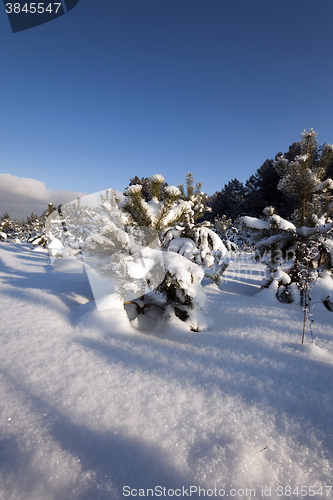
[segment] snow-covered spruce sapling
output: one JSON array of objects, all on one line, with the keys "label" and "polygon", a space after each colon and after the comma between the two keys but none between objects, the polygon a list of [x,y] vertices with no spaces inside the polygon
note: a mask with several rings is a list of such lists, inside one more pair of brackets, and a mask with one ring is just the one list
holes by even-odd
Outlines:
[{"label": "snow-covered spruce sapling", "polygon": [[[280,176],[279,189],[286,194],[293,195],[297,203],[297,208],[292,218],[297,228],[297,240],[295,252],[295,262],[291,273],[292,281],[298,282],[297,274],[300,267],[304,267],[315,241],[316,258],[311,258],[309,265],[312,269],[318,267],[322,269],[332,277],[333,267],[329,251],[325,242],[331,238],[332,232],[333,203],[332,198],[333,181],[329,178],[325,178],[327,169],[333,158],[333,146],[326,143],[319,148],[316,138],[317,133],[312,129],[302,132],[302,138],[298,145],[299,153],[292,161],[282,157],[278,158],[274,165]],[[327,308],[328,304],[326,298],[324,302]]]},{"label": "snow-covered spruce sapling", "polygon": [[221,238],[224,244],[230,252],[235,252],[238,248],[237,244],[233,241],[229,239],[228,234],[233,235],[234,232],[238,232],[236,228],[232,225],[232,219],[230,219],[224,215],[221,217],[216,217],[214,220],[214,228],[216,232]]},{"label": "snow-covered spruce sapling", "polygon": [[[277,296],[280,300],[293,301],[291,291],[294,285],[299,285],[300,279],[300,271],[309,265],[310,270],[319,268],[319,282],[323,278],[332,282],[333,270],[332,262],[326,241],[331,240],[332,230],[333,204],[332,199],[333,180],[325,177],[327,168],[333,157],[333,146],[326,144],[319,148],[316,139],[316,133],[311,129],[302,133],[302,138],[298,145],[298,154],[292,160],[281,156],[273,163],[281,178],[278,187],[281,191],[294,197],[298,206],[292,218],[293,223],[289,222],[275,214],[273,206],[265,209],[266,220],[243,217],[243,222],[254,231],[256,240],[256,248],[259,255],[265,252],[268,257],[269,276],[263,286],[268,287],[275,286]],[[288,260],[288,254],[293,256],[293,264],[286,273],[277,268],[281,257]],[[314,245],[316,249],[316,255],[307,263],[308,255],[307,248],[312,249]],[[315,272],[309,271],[309,278],[315,279]],[[322,299],[327,308],[327,299]],[[301,295],[300,300],[304,301]]]},{"label": "snow-covered spruce sapling", "polygon": [[[158,308],[164,303],[166,315],[175,314],[183,319],[187,318],[190,328],[198,329],[198,315],[193,309],[202,305],[204,294],[200,284],[203,275],[200,268],[179,255],[167,255],[160,247],[159,234],[157,230],[163,228],[169,221],[174,222],[190,209],[190,205],[183,201],[178,201],[179,192],[177,188],[166,186],[163,196],[158,185],[163,180],[162,176],[152,176],[153,196],[148,203],[140,196],[141,188],[132,185],[127,189],[124,203],[118,207],[112,199],[103,199],[101,205],[95,209],[93,219],[89,225],[90,233],[83,248],[84,255],[89,255],[98,260],[97,270],[100,274],[114,283],[117,292],[125,302],[136,302],[138,312],[143,312],[145,308],[156,303]],[[165,301],[161,303],[161,295]],[[144,302],[136,301],[143,298]]]},{"label": "snow-covered spruce sapling", "polygon": [[164,277],[164,269],[162,255],[159,249],[159,244],[157,232],[147,226],[126,226],[127,217],[118,207],[113,193],[108,191],[108,199],[102,199],[101,205],[95,212],[95,216],[90,226],[90,233],[84,248],[84,254],[92,256],[98,260],[96,268],[101,275],[114,283],[115,289],[125,302],[130,302],[135,299],[143,296],[157,287]]},{"label": "snow-covered spruce sapling", "polygon": [[157,288],[157,292],[166,298],[166,316],[176,316],[187,323],[192,331],[199,331],[203,325],[203,321],[199,309],[203,307],[206,299],[206,295],[201,285],[204,273],[201,267],[182,256],[172,252],[163,252],[163,257],[165,268],[165,276],[162,282]]},{"label": "snow-covered spruce sapling", "polygon": [[310,265],[317,253],[317,247],[316,242],[312,241],[309,245],[303,244],[302,247],[302,252],[304,256],[303,260],[303,264],[302,268],[298,270],[299,277],[298,278],[298,286],[301,299],[300,302],[303,312],[303,321],[302,340],[302,344],[304,343],[306,326],[308,322],[312,341],[313,341],[312,326],[313,319],[312,321],[311,317],[312,315],[311,310],[313,306],[311,308],[311,297],[310,290],[318,277],[318,270],[316,270],[316,277],[313,276],[314,272],[310,273]]},{"label": "snow-covered spruce sapling", "polygon": [[[225,235],[225,240],[221,238],[228,250],[233,251],[244,252],[249,253],[253,253],[255,249],[252,236],[249,229],[245,227],[240,216],[237,219],[233,221],[227,229]],[[214,222],[214,227],[216,232],[220,235],[220,230],[216,221],[220,220],[218,217]]]},{"label": "snow-covered spruce sapling", "polygon": [[12,229],[11,220],[9,215],[6,211],[0,218],[0,240],[3,241],[8,241],[9,238],[12,232]]},{"label": "snow-covered spruce sapling", "polygon": [[207,221],[202,219],[203,216],[211,211],[211,209],[208,205],[209,196],[201,190],[203,183],[199,182],[194,185],[194,175],[190,172],[186,174],[185,190],[183,183],[178,186],[181,193],[181,199],[188,202],[192,209],[185,215],[184,219],[179,225],[184,228],[181,235],[184,238],[190,238],[195,241],[197,236],[195,231],[200,227],[205,227],[212,228],[212,224]]},{"label": "snow-covered spruce sapling", "polygon": [[170,252],[177,253],[182,256],[201,266],[204,271],[204,276],[216,282],[220,280],[222,275],[229,263],[229,255],[225,246],[217,234],[212,229],[212,224],[204,220],[200,220],[204,214],[211,210],[207,206],[208,196],[201,191],[202,183],[197,183],[194,188],[193,174],[188,173],[186,177],[186,192],[183,185],[178,186],[182,192],[181,197],[189,203],[191,210],[186,214],[183,222],[178,223],[164,231],[161,238],[162,244],[164,249]]},{"label": "snow-covered spruce sapling", "polygon": [[[206,206],[209,198],[207,194],[201,191],[202,183],[200,182],[194,186],[194,179],[192,173],[187,173],[186,176],[186,190],[183,184],[178,185],[179,193],[179,201],[186,202],[187,204],[187,210],[184,214],[181,220],[177,221],[177,230],[181,232],[181,237],[195,239],[195,235],[193,228],[197,229],[197,228],[202,226],[211,228],[212,226],[208,221],[201,220],[204,214],[211,211],[210,207]],[[163,241],[168,241],[168,238],[165,239],[165,233],[171,228],[176,227],[175,224],[169,224],[165,231],[161,235]]]},{"label": "snow-covered spruce sapling", "polygon": [[49,242],[48,240],[47,233],[47,223],[48,219],[53,213],[57,211],[57,209],[53,204],[52,202],[49,202],[47,208],[43,213],[40,218],[42,222],[40,229],[40,233],[35,236],[29,237],[31,238],[27,241],[30,243],[34,246],[39,245],[46,247]]},{"label": "snow-covered spruce sapling", "polygon": [[[47,236],[51,241],[48,246],[50,257],[68,258],[79,257],[84,261],[98,309],[105,308],[106,304],[120,299],[124,302],[137,298],[157,287],[164,277],[164,267],[157,234],[154,230],[148,227],[141,227],[125,226],[127,219],[125,215],[118,207],[118,201],[115,194],[112,190],[108,190],[103,193],[88,196],[62,207],[61,212],[51,214],[47,222],[49,231]],[[143,312],[143,308],[136,302],[137,309]],[[95,273],[107,281],[99,280]],[[110,282],[109,287],[105,282]]]},{"label": "snow-covered spruce sapling", "polygon": [[191,228],[190,237],[186,238],[184,225],[176,225],[164,233],[162,241],[163,246],[168,252],[177,253],[195,263],[203,269],[205,277],[212,280],[217,283],[220,281],[223,273],[229,264],[230,258],[229,253],[219,236],[211,229],[203,223],[198,226],[194,224]]},{"label": "snow-covered spruce sapling", "polygon": [[199,182],[194,185],[194,178],[193,173],[188,172],[186,175],[185,189],[183,184],[180,184],[178,187],[181,193],[181,199],[190,203],[191,207],[191,212],[186,215],[184,223],[185,229],[185,238],[190,236],[191,225],[195,223],[202,218],[205,213],[211,212],[211,208],[207,205],[209,198],[209,196],[201,190],[203,183]]},{"label": "snow-covered spruce sapling", "polygon": [[164,177],[157,174],[151,177],[151,189],[150,187],[151,200],[147,202],[142,194],[142,185],[132,185],[127,188],[125,192],[125,200],[120,207],[128,216],[128,225],[140,226],[141,227],[146,226],[155,229],[159,235],[168,227],[184,220],[186,214],[191,213],[191,206],[189,202],[181,200],[180,196],[181,194],[180,190],[174,186],[168,186],[163,189]]},{"label": "snow-covered spruce sapling", "polygon": [[[194,201],[182,199],[181,191],[177,187],[171,186],[163,187],[164,177],[160,175],[153,175],[151,179],[151,185],[150,190],[151,198],[148,202],[143,198],[141,185],[131,185],[125,192],[125,202],[120,206],[128,217],[128,226],[147,226],[157,231],[160,238],[171,228],[178,224],[185,230],[185,226],[190,223],[194,215],[193,209]],[[188,320],[192,329],[198,329],[197,316],[193,309],[201,306],[203,302],[202,298],[204,294],[200,284],[203,274],[200,268],[194,263],[187,260],[184,256],[171,254],[167,254],[163,252],[165,276],[156,291],[165,298],[168,309],[173,308],[174,312],[180,319]]]},{"label": "snow-covered spruce sapling", "polygon": [[[301,249],[303,257],[301,265],[298,271],[298,279],[297,286],[300,298],[300,300],[295,300],[296,304],[300,303],[300,307],[303,313],[302,334],[302,345],[305,339],[306,326],[308,323],[312,342],[313,342],[312,324],[314,320],[312,319],[312,310],[315,305],[314,301],[312,303],[311,291],[320,277],[322,273],[327,273],[320,270],[319,266],[313,269],[313,262],[315,262],[318,256],[318,245],[316,241],[312,241],[307,244],[303,244]],[[329,301],[331,295],[327,295],[326,301]],[[333,310],[328,307],[329,302],[325,304],[328,309]],[[293,292],[295,295],[295,288]]]},{"label": "snow-covered spruce sapling", "polygon": [[8,213],[6,211],[0,219],[1,231],[3,235],[1,239],[8,241],[12,240],[15,241],[19,241],[22,237],[22,241],[24,239],[23,222],[16,219],[11,219]]},{"label": "snow-covered spruce sapling", "polygon": [[81,253],[81,248],[88,234],[87,225],[92,218],[92,214],[89,213],[89,209],[81,206],[81,198],[65,205],[61,205],[55,210],[50,213],[46,220],[46,229],[48,241],[48,247],[50,255],[54,257],[65,257],[77,255]]},{"label": "snow-covered spruce sapling", "polygon": [[228,218],[228,217],[224,215],[221,217],[216,217],[214,220],[214,226],[216,231],[220,236],[222,240],[222,241],[226,239],[226,235],[227,231],[231,225],[232,223],[232,219]]},{"label": "snow-covered spruce sapling", "polygon": [[[300,289],[305,269],[308,269],[308,277],[309,283],[318,283],[322,291],[320,298],[328,309],[330,309],[328,296],[333,290],[333,261],[331,253],[331,240],[333,229],[333,222],[318,225],[310,228],[304,227],[299,228],[290,222],[278,216],[272,207],[265,208],[266,220],[249,217],[243,217],[243,223],[252,231],[255,242],[257,258],[266,263],[267,267],[267,273],[261,284],[262,288],[269,288],[273,290],[279,300],[283,302],[298,302],[303,306],[304,298],[301,292],[297,297],[296,291]],[[281,264],[284,261],[290,265],[282,269]]]},{"label": "snow-covered spruce sapling", "polygon": [[47,244],[47,239],[45,226],[45,222],[47,217],[50,212],[51,206],[53,210],[53,206],[52,203],[49,203],[48,207],[41,216],[36,216],[35,214],[31,214],[26,220],[23,225],[24,238],[27,242],[32,244],[33,246],[37,246],[37,245],[45,247]]},{"label": "snow-covered spruce sapling", "polygon": [[12,220],[6,211],[1,218],[0,216],[0,239],[7,241],[14,240],[31,243],[34,245],[46,245],[45,228],[45,217],[33,214],[33,213],[24,220]]},{"label": "snow-covered spruce sapling", "polygon": [[255,259],[260,260],[266,264],[266,275],[261,284],[262,289],[271,287],[281,301],[290,302],[290,292],[284,287],[290,284],[291,280],[286,269],[284,272],[280,267],[283,260],[290,261],[294,255],[294,251],[296,246],[296,228],[293,224],[277,215],[273,207],[266,207],[264,210],[265,219],[258,219],[253,217],[245,216],[241,218],[244,225],[251,231],[253,239],[255,243]]},{"label": "snow-covered spruce sapling", "polygon": [[[130,186],[135,185],[139,185],[143,186],[141,191],[145,201],[150,201],[152,198],[152,177],[142,177],[141,179],[137,176],[136,176],[130,179],[129,187]],[[162,197],[163,195],[164,189],[168,186],[168,182],[164,181],[161,186]]]}]

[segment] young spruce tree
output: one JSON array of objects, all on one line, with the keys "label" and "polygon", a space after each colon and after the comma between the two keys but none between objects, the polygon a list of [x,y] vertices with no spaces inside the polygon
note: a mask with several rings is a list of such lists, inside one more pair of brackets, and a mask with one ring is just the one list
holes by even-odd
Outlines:
[{"label": "young spruce tree", "polygon": [[[266,220],[249,217],[243,217],[243,221],[247,227],[252,228],[256,241],[257,255],[262,258],[266,255],[265,259],[268,265],[268,275],[261,286],[273,288],[278,298],[283,301],[295,301],[298,293],[300,305],[306,303],[305,291],[308,298],[309,291],[317,282],[321,284],[322,294],[321,299],[329,310],[333,310],[333,301],[329,295],[333,289],[333,223],[332,219],[333,209],[332,197],[333,181],[329,178],[325,178],[327,168],[333,158],[333,146],[326,144],[319,148],[316,139],[316,133],[311,129],[302,133],[302,138],[297,146],[298,154],[292,160],[282,156],[278,157],[275,163],[275,167],[280,176],[279,189],[285,193],[294,196],[297,203],[297,207],[290,222],[278,216],[273,207],[268,207],[264,210]],[[288,254],[293,257],[291,266],[283,272],[279,266],[283,258],[288,259]]]}]

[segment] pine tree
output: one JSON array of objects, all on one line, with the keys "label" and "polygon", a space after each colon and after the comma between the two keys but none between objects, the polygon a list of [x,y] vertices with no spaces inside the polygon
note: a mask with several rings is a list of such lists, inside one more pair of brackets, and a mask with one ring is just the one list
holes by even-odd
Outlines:
[{"label": "pine tree", "polygon": [[260,217],[265,207],[269,206],[273,206],[278,213],[283,217],[286,218],[290,217],[295,208],[295,203],[293,197],[284,193],[278,189],[279,176],[274,166],[274,160],[267,159],[254,175],[251,176],[245,183],[246,194],[244,203],[245,207],[244,210],[248,216]]},{"label": "pine tree", "polygon": [[333,204],[329,202],[331,196],[330,191],[333,187],[333,181],[329,178],[324,179],[328,167],[333,157],[333,145],[325,144],[319,149],[316,138],[317,134],[312,128],[308,131],[304,131],[298,149],[298,154],[291,159],[281,156],[275,161],[274,166],[280,177],[280,181],[278,185],[278,189],[287,194],[291,195],[296,198],[297,207],[293,218],[297,226],[315,227],[317,220],[321,217],[331,217],[333,210]]},{"label": "pine tree", "polygon": [[[82,205],[81,197],[76,200],[64,205],[59,205],[57,209],[51,210],[50,203],[47,212],[49,214],[46,219],[46,230],[49,243],[55,239],[62,243],[62,253],[71,256],[81,253],[81,249],[90,233],[90,228],[95,214],[93,209]],[[59,257],[61,252],[59,251]]]},{"label": "pine tree", "polygon": [[147,226],[142,227],[126,225],[126,218],[118,206],[113,190],[109,190],[102,196],[100,205],[90,212],[89,233],[85,243],[82,247],[85,258],[90,255],[97,259],[96,269],[101,275],[114,283],[117,293],[126,301],[132,301],[138,297],[142,297],[160,284],[164,277],[164,271],[161,253],[159,249],[158,235],[155,230]]},{"label": "pine tree", "polygon": [[[333,205],[332,198],[333,180],[327,177],[327,170],[333,159],[333,146],[326,143],[319,148],[316,138],[317,133],[311,129],[302,133],[302,138],[289,156],[290,159],[280,156],[275,163],[275,167],[280,176],[279,189],[294,196],[297,203],[297,207],[293,215],[293,220],[296,226],[295,259],[294,265],[290,271],[291,281],[300,284],[305,267],[309,266],[316,271],[307,273],[310,281],[315,279],[316,272],[319,277],[332,275],[333,270],[331,253],[328,248],[332,235],[332,227]],[[312,257],[316,249],[316,258]],[[320,275],[321,267],[324,273]],[[301,302],[303,298],[301,293]]]},{"label": "pine tree", "polygon": [[[266,276],[263,280],[261,286],[273,290],[277,298],[283,302],[291,302],[295,301],[308,310],[308,300],[311,299],[310,289],[318,283],[322,291],[321,299],[328,310],[333,310],[333,301],[331,296],[333,292],[333,220],[328,220],[323,224],[318,224],[314,227],[299,227],[275,214],[274,207],[267,207],[264,211],[266,219],[259,219],[247,216],[242,218],[244,224],[251,229],[255,241],[256,251],[255,256],[267,265]],[[283,262],[289,263],[289,267],[281,268]]]},{"label": "pine tree", "polygon": [[232,230],[234,230],[232,232],[237,232],[236,228],[232,225],[232,219],[228,219],[224,214],[221,218],[217,217],[215,218],[214,223],[214,227],[215,231],[220,237],[222,241],[229,251],[236,251],[238,247],[236,243],[232,241],[230,241],[228,237],[228,233],[231,234],[231,229]]},{"label": "pine tree", "polygon": [[[137,176],[133,177],[135,178],[130,179],[129,187],[133,185],[141,185],[142,187],[141,192],[144,199],[147,202],[151,200],[153,196],[152,192],[154,183],[153,178],[155,176],[149,177],[142,177],[141,179]],[[165,180],[161,185],[161,195],[163,198],[163,194],[164,190],[168,185],[168,184]]]},{"label": "pine tree", "polygon": [[[180,190],[172,186],[163,187],[164,177],[155,174],[150,181],[151,200],[147,201],[142,197],[142,185],[132,185],[127,188],[125,201],[118,206],[114,193],[110,190],[102,197],[99,205],[92,208],[83,206],[84,199],[62,207],[61,213],[50,214],[48,226],[51,232],[50,239],[54,238],[50,250],[54,257],[67,257],[67,249],[75,252],[79,245],[85,262],[90,263],[98,274],[112,282],[117,293],[127,303],[135,304],[139,313],[144,312],[147,307],[165,308],[165,316],[175,315],[188,323],[190,329],[198,329],[200,321],[198,310],[204,302],[205,294],[201,286],[203,271],[198,265],[180,255],[164,252],[161,247],[159,238],[163,231],[171,225],[183,220],[185,215],[191,212],[191,203],[180,199]],[[63,244],[59,249],[59,237]]]},{"label": "pine tree", "polygon": [[21,239],[30,243],[35,246],[40,245],[44,246],[47,242],[45,232],[45,218],[42,216],[38,216],[32,213],[22,224],[22,235]]},{"label": "pine tree", "polygon": [[23,227],[24,225],[23,221],[19,221],[18,219],[11,219],[8,213],[6,211],[0,219],[0,228],[2,235],[2,239],[7,241],[10,240],[19,241],[20,239],[24,240],[24,231]]},{"label": "pine tree", "polygon": [[172,227],[166,229],[161,235],[162,247],[169,252],[177,253],[203,268],[205,276],[216,281],[220,279],[222,274],[227,267],[229,262],[229,258],[227,250],[225,246],[219,237],[212,229],[212,224],[207,221],[203,220],[203,215],[207,213],[211,210],[207,205],[208,199],[208,195],[201,191],[202,187],[202,183],[198,182],[195,186],[192,172],[186,175],[186,190],[182,184],[178,186],[180,190],[182,199],[189,204],[190,210],[186,213],[182,222],[176,224]]},{"label": "pine tree", "polygon": [[150,178],[151,182],[150,189],[151,200],[147,202],[142,193],[142,186],[139,184],[129,186],[125,192],[126,199],[121,206],[122,210],[128,215],[128,224],[141,227],[150,227],[156,230],[159,235],[168,227],[185,220],[186,215],[190,215],[192,210],[190,202],[181,200],[181,192],[176,186],[171,186],[163,187],[164,181],[164,177],[160,175],[155,175]]},{"label": "pine tree", "polygon": [[11,220],[9,215],[6,210],[6,212],[0,217],[0,237],[2,241],[9,241],[7,240],[11,237],[12,229]]},{"label": "pine tree", "polygon": [[159,236],[172,224],[183,220],[186,215],[191,213],[191,203],[180,199],[180,190],[172,186],[163,187],[164,179],[161,175],[156,175],[151,178],[150,194],[152,199],[147,202],[143,198],[141,185],[131,185],[125,192],[127,198],[120,208],[126,217],[122,219],[123,227],[120,220],[115,224],[115,212],[109,214],[112,224],[107,223],[107,217],[103,217],[104,224],[101,234],[102,238],[97,234],[89,238],[88,243],[90,253],[104,259],[107,254],[112,255],[107,266],[104,266],[104,276],[109,275],[117,284],[117,288],[125,299],[130,302],[139,297],[143,303],[139,308],[140,312],[149,305],[153,304],[151,295],[153,291],[163,297],[165,304],[165,315],[174,314],[184,321],[188,321],[190,329],[199,329],[199,324],[196,309],[202,305],[205,295],[200,284],[203,277],[203,272],[199,266],[180,255],[163,252],[160,246]]},{"label": "pine tree", "polygon": [[222,241],[227,239],[226,238],[226,234],[232,223],[232,219],[227,218],[224,214],[221,218],[216,218],[214,222],[214,224],[216,231],[221,237]]},{"label": "pine tree", "polygon": [[192,223],[197,221],[203,217],[207,213],[211,212],[211,208],[207,205],[209,198],[209,196],[201,190],[204,183],[199,182],[194,185],[194,178],[193,173],[188,172],[186,175],[186,190],[183,184],[180,184],[178,187],[181,193],[181,199],[187,201],[191,204],[191,208],[192,212],[190,220],[187,222]]}]

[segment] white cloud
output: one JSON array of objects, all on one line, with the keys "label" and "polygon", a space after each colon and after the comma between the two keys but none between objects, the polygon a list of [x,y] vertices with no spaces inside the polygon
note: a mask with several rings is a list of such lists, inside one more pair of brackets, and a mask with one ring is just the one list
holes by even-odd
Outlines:
[{"label": "white cloud", "polygon": [[55,205],[64,204],[74,200],[78,197],[84,196],[86,193],[71,191],[60,190],[56,191],[47,189],[44,183],[34,179],[26,178],[22,178],[9,174],[0,174],[0,215],[7,211],[12,219],[20,219],[25,218],[32,213],[40,215],[45,211],[49,202],[51,202]]}]

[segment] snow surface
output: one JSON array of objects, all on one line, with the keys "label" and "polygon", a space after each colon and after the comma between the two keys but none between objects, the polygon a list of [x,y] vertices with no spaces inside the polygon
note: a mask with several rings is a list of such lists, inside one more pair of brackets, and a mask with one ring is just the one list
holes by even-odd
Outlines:
[{"label": "snow surface", "polygon": [[[97,312],[86,273],[56,272],[42,249],[19,243],[0,243],[0,302],[1,306],[0,395],[1,432],[0,451],[0,499],[5,500],[115,500],[123,498],[123,487],[147,489],[158,485],[170,489],[194,486],[205,488],[256,488],[256,498],[262,498],[261,487],[272,487],[270,499],[279,499],[276,486],[328,486],[332,484],[333,446],[333,397],[332,393],[333,355],[332,313],[319,304],[314,307],[313,333],[319,339],[312,343],[307,332],[305,345],[301,345],[302,311],[294,304],[280,304],[258,290],[265,268],[240,253],[229,266],[220,288],[207,282],[204,288],[208,297],[203,310],[208,324],[207,331],[196,333],[188,331],[180,321],[165,325],[159,323],[148,333],[134,320],[130,323],[122,306]],[[302,498],[333,498],[324,494]],[[199,498],[198,493],[192,493],[191,498]]]}]

